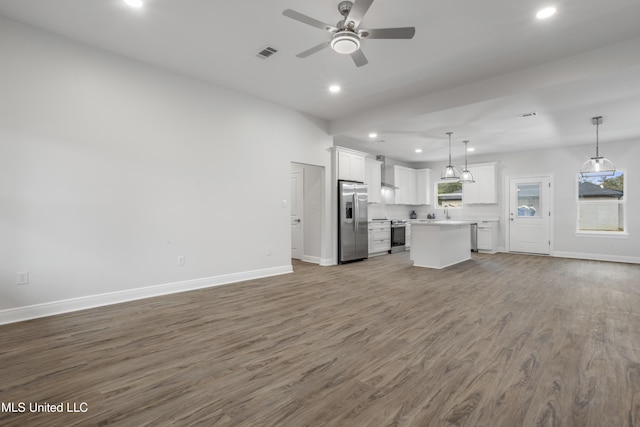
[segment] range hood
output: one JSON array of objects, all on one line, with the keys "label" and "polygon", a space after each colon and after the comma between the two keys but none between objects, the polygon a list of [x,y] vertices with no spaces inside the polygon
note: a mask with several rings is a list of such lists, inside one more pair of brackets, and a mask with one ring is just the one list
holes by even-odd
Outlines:
[{"label": "range hood", "polygon": [[395,186],[395,174],[392,160],[387,160],[384,155],[377,155],[375,160],[382,162],[381,167],[381,185],[383,188],[394,189],[394,190],[399,188]]}]

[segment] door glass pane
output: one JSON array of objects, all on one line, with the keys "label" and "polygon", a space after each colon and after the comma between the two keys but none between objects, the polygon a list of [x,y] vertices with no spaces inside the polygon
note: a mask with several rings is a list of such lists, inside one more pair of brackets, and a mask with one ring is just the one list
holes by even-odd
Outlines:
[{"label": "door glass pane", "polygon": [[517,196],[518,198],[517,217],[540,217],[540,183],[535,183],[533,184],[517,184]]}]

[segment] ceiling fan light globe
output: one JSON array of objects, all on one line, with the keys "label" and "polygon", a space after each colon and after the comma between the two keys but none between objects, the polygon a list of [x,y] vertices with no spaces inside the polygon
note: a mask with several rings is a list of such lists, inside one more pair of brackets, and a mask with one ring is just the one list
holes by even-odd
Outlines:
[{"label": "ceiling fan light globe", "polygon": [[350,31],[338,31],[333,37],[330,44],[331,48],[336,52],[342,54],[351,54],[356,51],[360,48],[360,39],[358,35]]}]

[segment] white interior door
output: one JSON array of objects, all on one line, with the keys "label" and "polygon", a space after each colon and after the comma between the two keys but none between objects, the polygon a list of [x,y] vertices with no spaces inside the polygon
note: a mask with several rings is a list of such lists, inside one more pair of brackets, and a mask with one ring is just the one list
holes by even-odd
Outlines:
[{"label": "white interior door", "polygon": [[540,254],[550,254],[550,177],[533,177],[531,178],[510,178],[509,215],[509,250],[513,252],[520,252]]},{"label": "white interior door", "polygon": [[302,226],[303,208],[303,171],[291,171],[291,194],[290,198],[291,218],[291,257],[295,259],[301,259],[303,255],[303,230]]}]

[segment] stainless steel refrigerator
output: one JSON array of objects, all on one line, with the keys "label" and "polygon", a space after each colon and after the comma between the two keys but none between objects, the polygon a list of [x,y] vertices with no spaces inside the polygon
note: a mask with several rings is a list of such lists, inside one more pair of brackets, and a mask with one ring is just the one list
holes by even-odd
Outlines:
[{"label": "stainless steel refrigerator", "polygon": [[338,205],[339,212],[338,217],[338,260],[340,264],[365,259],[368,257],[368,221],[367,206],[368,198],[367,187],[365,184],[357,182],[340,180],[338,183],[338,192],[339,196]]}]

